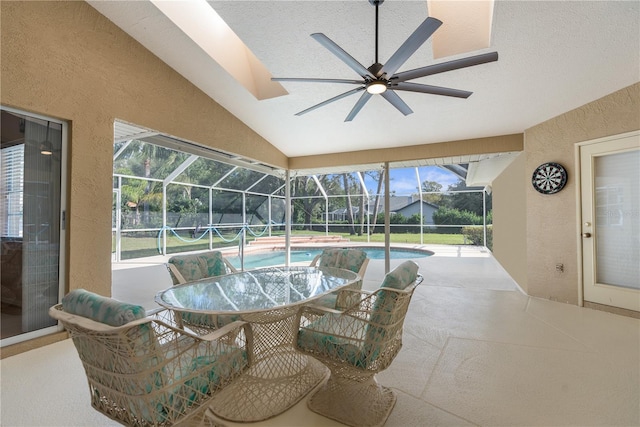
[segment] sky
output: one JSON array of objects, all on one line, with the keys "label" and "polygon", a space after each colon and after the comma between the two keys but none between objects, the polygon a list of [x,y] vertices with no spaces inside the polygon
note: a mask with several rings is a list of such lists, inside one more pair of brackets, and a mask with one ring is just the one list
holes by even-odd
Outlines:
[{"label": "sky", "polygon": [[[390,176],[390,191],[394,191],[398,195],[408,195],[418,193],[418,183],[415,168],[404,168],[402,169],[392,169]],[[457,183],[459,179],[456,175],[451,172],[436,166],[425,166],[418,169],[421,182],[428,181],[434,181],[441,184],[444,191],[450,186],[449,185]],[[365,183],[367,188],[370,193],[375,193],[377,186],[377,182],[365,175]]]}]

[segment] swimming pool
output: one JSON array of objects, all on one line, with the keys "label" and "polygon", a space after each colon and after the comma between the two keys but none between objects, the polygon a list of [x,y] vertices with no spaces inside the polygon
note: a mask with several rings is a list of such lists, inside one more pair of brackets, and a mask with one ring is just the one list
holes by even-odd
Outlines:
[{"label": "swimming pool", "polygon": [[[244,264],[244,268],[248,269],[264,267],[276,265],[284,265],[285,261],[285,250],[274,250],[267,252],[249,253],[245,254]],[[323,248],[291,248],[291,263],[309,263],[318,255],[322,252]],[[424,258],[434,254],[426,250],[395,248],[390,248],[390,259],[409,259]],[[356,247],[365,251],[370,259],[379,260],[385,259],[385,249],[382,247],[361,247]],[[233,266],[239,269],[241,264],[239,256],[232,256],[227,258]]]}]

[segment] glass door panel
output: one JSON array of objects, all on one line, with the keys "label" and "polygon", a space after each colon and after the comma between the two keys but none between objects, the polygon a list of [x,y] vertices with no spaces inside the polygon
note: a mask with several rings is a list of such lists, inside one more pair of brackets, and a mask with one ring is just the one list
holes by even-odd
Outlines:
[{"label": "glass door panel", "polygon": [[0,208],[1,255],[1,345],[7,345],[26,339],[49,332],[44,330],[53,326],[52,332],[57,329],[57,322],[48,316],[48,309],[59,301],[60,289],[60,258],[63,233],[61,228],[63,140],[63,123],[36,117],[2,108],[0,163],[1,167]]},{"label": "glass door panel", "polygon": [[595,222],[596,238],[596,282],[615,286],[640,289],[640,265],[639,261],[640,245],[640,150],[600,156],[594,159],[596,216]]}]

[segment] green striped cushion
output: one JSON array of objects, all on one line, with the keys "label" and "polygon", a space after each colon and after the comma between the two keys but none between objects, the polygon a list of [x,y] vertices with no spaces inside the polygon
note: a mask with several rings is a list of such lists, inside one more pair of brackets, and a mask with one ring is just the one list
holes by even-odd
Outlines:
[{"label": "green striped cushion", "polygon": [[134,320],[144,318],[146,314],[144,307],[137,305],[122,302],[87,291],[83,289],[78,289],[70,292],[62,298],[62,306],[66,312],[82,316],[98,322],[113,326],[121,326]]}]

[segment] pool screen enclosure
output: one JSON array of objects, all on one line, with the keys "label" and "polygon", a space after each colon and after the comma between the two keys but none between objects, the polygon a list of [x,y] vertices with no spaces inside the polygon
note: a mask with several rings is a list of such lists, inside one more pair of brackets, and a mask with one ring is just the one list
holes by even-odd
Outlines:
[{"label": "pool screen enclosure", "polygon": [[[385,233],[385,219],[391,216],[390,233],[417,234],[422,244],[424,233],[460,232],[460,224],[434,223],[437,212],[447,200],[424,187],[419,167],[412,168],[413,190],[404,196],[397,191],[385,196],[387,186],[400,182],[401,178],[393,178],[395,169],[383,164],[352,166],[350,170],[316,171],[287,171],[125,124],[116,122],[113,163],[112,260],[116,262],[128,259],[200,250],[235,247],[242,249],[248,242],[264,236],[288,236],[287,230],[294,234],[338,234],[357,236],[369,243],[371,235]],[[465,189],[479,197],[483,212],[474,226],[484,226],[483,246],[486,238],[485,192],[481,189]],[[453,164],[449,170],[462,180],[465,169]],[[287,217],[288,195],[290,199],[289,222]],[[392,175],[390,185],[384,176]],[[388,197],[389,207],[384,206]]]}]

